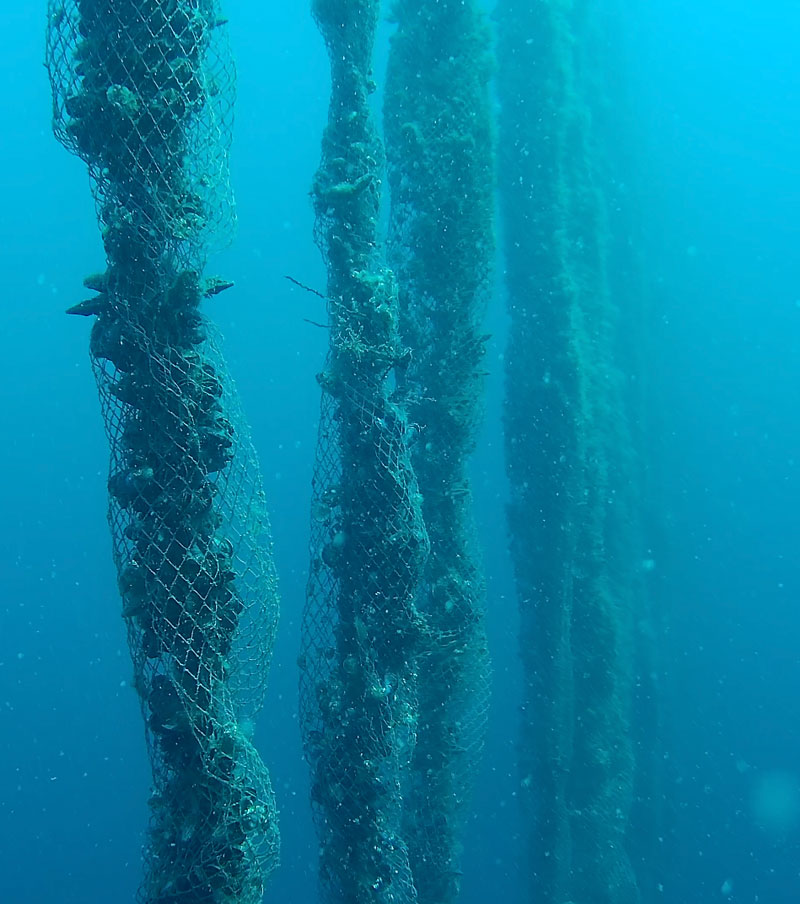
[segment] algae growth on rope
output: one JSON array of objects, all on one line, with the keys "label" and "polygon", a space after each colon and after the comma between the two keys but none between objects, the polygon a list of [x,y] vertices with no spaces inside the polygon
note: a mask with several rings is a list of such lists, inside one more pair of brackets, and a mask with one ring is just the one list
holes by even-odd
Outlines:
[{"label": "algae growth on rope", "polygon": [[484,621],[485,588],[473,525],[471,483],[468,466],[483,411],[484,335],[482,322],[488,299],[494,250],[492,133],[489,97],[489,31],[476,4],[459,0],[397,0],[390,9],[396,28],[391,37],[384,106],[384,118],[391,199],[388,254],[398,282],[400,335],[411,356],[397,380],[410,420],[419,426],[419,437],[412,447],[412,460],[423,501],[422,511],[431,546],[419,594],[419,605],[428,620],[429,633],[418,664],[418,721],[415,747],[404,794],[404,821],[412,871],[420,903],[446,904],[455,900],[460,890],[462,837],[483,744],[489,700],[489,660]]},{"label": "algae growth on rope", "polygon": [[312,11],[328,48],[331,66],[331,97],[320,165],[311,190],[316,214],[316,237],[327,266],[330,349],[320,380],[323,396],[313,491],[312,560],[302,632],[301,673],[301,717],[306,755],[312,771],[312,801],[320,842],[320,877],[324,899],[345,904],[411,904],[416,898],[402,822],[402,778],[410,757],[417,722],[415,662],[428,628],[418,606],[418,592],[428,552],[419,491],[412,469],[407,419],[393,393],[394,371],[408,362],[399,340],[397,292],[392,274],[383,263],[378,241],[382,150],[368,102],[372,91],[371,60],[379,7],[377,0],[315,0]]},{"label": "algae growth on rope", "polygon": [[232,213],[227,167],[234,71],[226,45],[224,21],[215,1],[162,3],[155,0],[50,0],[46,58],[53,91],[55,134],[88,164],[106,256],[106,269],[84,282],[96,294],[69,311],[95,317],[89,346],[111,450],[109,516],[120,590],[153,773],[145,878],[138,898],[147,904],[261,902],[265,878],[277,862],[278,843],[275,807],[269,777],[252,741],[252,720],[262,701],[277,615],[277,600],[266,506],[247,428],[200,302],[230,284],[202,273],[211,242],[226,239]]},{"label": "algae growth on rope", "polygon": [[633,696],[634,618],[641,586],[635,571],[640,558],[629,403],[619,359],[619,303],[611,290],[608,271],[612,240],[609,226],[610,184],[605,168],[609,150],[599,136],[597,104],[604,104],[602,10],[556,0],[531,5],[501,0],[498,4],[499,183],[504,229],[510,335],[506,361],[505,431],[507,471],[510,484],[509,525],[521,620],[521,650],[525,683],[520,750],[522,784],[529,827],[527,857],[530,893],[549,901],[591,901],[597,904],[635,904],[641,897],[627,847],[635,768],[630,726]]}]

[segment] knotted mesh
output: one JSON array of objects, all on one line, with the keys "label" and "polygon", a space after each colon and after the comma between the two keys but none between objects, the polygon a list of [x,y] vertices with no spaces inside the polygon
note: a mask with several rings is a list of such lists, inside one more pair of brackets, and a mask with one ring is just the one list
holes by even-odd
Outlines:
[{"label": "knotted mesh", "polygon": [[233,224],[227,169],[233,93],[233,69],[216,0],[50,0],[46,59],[52,83],[55,135],[89,165],[108,268],[84,282],[97,295],[71,308],[70,313],[97,316],[91,332],[90,351],[111,449],[109,518],[137,689],[144,714],[154,784],[145,878],[138,897],[149,904],[182,904],[261,901],[265,877],[277,860],[276,815],[268,774],[252,743],[252,720],[262,700],[276,620],[275,579],[265,501],[246,424],[200,303],[229,284],[201,276],[208,250]]},{"label": "knotted mesh", "polygon": [[217,245],[227,244],[234,215],[228,168],[233,112],[235,71],[218,0],[48,0],[47,61],[53,95],[54,129],[57,139],[88,163],[101,224],[106,229],[126,223],[149,233],[149,251],[159,257],[167,250],[176,256],[178,262],[201,267],[207,254]]},{"label": "knotted mesh", "polygon": [[[404,777],[411,761],[417,725],[416,676],[413,651],[420,639],[421,623],[413,608],[415,587],[426,541],[418,508],[418,497],[409,471],[404,426],[391,405],[364,398],[351,386],[341,386],[341,400],[326,393],[323,403],[312,499],[311,568],[304,619],[301,661],[301,720],[307,757],[312,767],[312,805],[320,839],[320,875],[324,900],[335,902],[413,902],[416,898],[402,822]],[[357,421],[347,412],[360,411]],[[347,444],[356,439],[356,452]]]},{"label": "knotted mesh", "polygon": [[489,659],[484,616],[485,589],[473,523],[469,462],[482,414],[484,339],[481,323],[488,298],[493,251],[493,170],[489,96],[488,31],[476,4],[468,0],[395,0],[391,10],[398,27],[392,36],[384,104],[384,119],[391,200],[389,253],[399,286],[400,333],[413,355],[399,381],[404,403],[420,434],[411,456],[423,501],[423,513],[431,547],[417,601],[430,629],[418,665],[418,726],[415,750],[405,789],[404,817],[411,864],[420,904],[447,904],[456,900],[460,888],[462,835],[483,746],[489,701]]},{"label": "knotted mesh", "polygon": [[379,4],[374,0],[316,0],[312,7],[331,58],[332,93],[321,164],[311,190],[317,216],[316,233],[328,270],[330,352],[320,379],[324,394],[314,481],[310,579],[304,616],[301,662],[301,718],[306,754],[312,770],[312,800],[320,841],[320,875],[324,899],[341,904],[411,904],[416,900],[402,818],[404,775],[412,754],[416,725],[416,660],[426,628],[415,602],[428,548],[409,445],[412,433],[394,395],[395,372],[406,364],[397,329],[397,294],[391,274],[383,267],[377,245],[382,154],[369,106],[371,56]]}]

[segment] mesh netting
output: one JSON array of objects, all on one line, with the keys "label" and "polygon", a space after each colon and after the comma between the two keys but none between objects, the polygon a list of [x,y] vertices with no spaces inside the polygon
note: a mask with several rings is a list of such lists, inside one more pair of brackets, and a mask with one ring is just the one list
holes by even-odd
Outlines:
[{"label": "mesh netting", "polygon": [[[152,382],[133,380],[99,355],[94,360],[111,447],[110,520],[136,684],[142,703],[155,782],[148,861],[149,878],[141,897],[147,901],[261,901],[264,867],[270,867],[277,855],[274,800],[265,769],[251,743],[253,719],[261,701],[275,626],[275,586],[266,509],[252,450],[232,386],[210,340],[193,355],[163,358],[150,348],[147,355]],[[132,390],[140,396],[138,402],[126,395]]]},{"label": "mesh netting", "polygon": [[418,667],[419,716],[415,751],[406,786],[404,819],[412,869],[420,903],[443,904],[456,900],[460,885],[461,837],[484,740],[489,699],[489,661],[484,620],[484,584],[474,538],[471,489],[468,466],[482,412],[484,335],[481,330],[494,248],[492,226],[492,147],[488,90],[488,32],[474,3],[462,0],[397,0],[391,9],[398,28],[392,36],[384,108],[389,180],[391,187],[390,260],[399,281],[400,333],[413,354],[399,382],[410,419],[419,425],[420,438],[414,447],[413,464],[423,499],[423,513],[431,547],[418,600],[430,630]]},{"label": "mesh netting", "polygon": [[409,446],[411,432],[393,396],[393,373],[406,362],[398,343],[396,290],[377,249],[382,153],[369,110],[370,62],[378,11],[377,0],[317,0],[313,10],[328,45],[332,70],[332,95],[321,164],[313,186],[318,241],[328,266],[330,352],[320,379],[324,392],[313,492],[312,563],[303,627],[301,663],[301,718],[305,748],[312,772],[312,802],[320,839],[320,875],[324,897],[339,904],[408,904],[416,900],[402,820],[404,776],[412,755],[416,724],[416,659],[427,630],[415,602],[428,548]]},{"label": "mesh netting", "polygon": [[[402,827],[403,777],[412,756],[417,720],[414,656],[421,627],[413,608],[415,582],[424,546],[424,534],[408,466],[402,422],[386,425],[387,408],[354,396],[352,387],[343,388],[362,415],[356,424],[338,399],[324,397],[313,490],[312,562],[304,620],[301,662],[301,719],[307,756],[312,767],[312,804],[320,837],[320,874],[324,899],[332,901],[410,902],[416,899]],[[343,417],[365,438],[354,456],[344,451],[350,429],[342,429]]]},{"label": "mesh netting", "polygon": [[134,667],[134,685],[141,701],[154,777],[146,877],[138,897],[149,904],[182,904],[261,901],[264,878],[278,858],[275,807],[268,774],[252,744],[253,717],[261,702],[276,620],[276,599],[268,521],[257,465],[233,387],[199,305],[229,284],[200,276],[210,245],[232,221],[227,165],[234,73],[225,45],[223,23],[214,0],[50,0],[47,50],[54,102],[54,128],[61,141],[89,164],[108,268],[84,282],[96,295],[70,309],[72,313],[96,316],[89,345],[111,449],[109,521]]},{"label": "mesh netting", "polygon": [[55,133],[62,143],[88,163],[102,226],[107,230],[119,230],[125,239],[136,230],[136,250],[144,237],[151,259],[157,260],[166,252],[176,256],[176,262],[199,266],[216,241],[226,244],[233,215],[228,166],[234,92],[234,68],[217,0],[48,0],[47,60],[53,95]]}]

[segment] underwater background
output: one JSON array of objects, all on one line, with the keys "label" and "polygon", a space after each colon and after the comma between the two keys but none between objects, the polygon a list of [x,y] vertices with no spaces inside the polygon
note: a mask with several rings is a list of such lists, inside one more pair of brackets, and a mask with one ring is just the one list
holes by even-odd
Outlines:
[{"label": "underwater background", "polygon": [[[648,457],[658,509],[651,531],[651,592],[658,615],[658,684],[662,699],[664,847],[657,894],[673,904],[724,900],[781,904],[800,900],[800,594],[797,394],[800,386],[800,67],[796,53],[800,8],[794,2],[657,1],[631,5],[627,31],[632,191],[638,195],[647,295],[642,315],[641,346],[650,403]],[[4,499],[0,549],[0,901],[73,904],[132,900],[140,880],[149,773],[105,521],[107,449],[86,349],[88,324],[62,312],[82,297],[81,279],[101,267],[103,255],[83,163],[63,152],[50,133],[50,99],[43,59],[44,8],[6,4],[0,156],[3,208],[0,224],[5,289],[0,386]],[[326,334],[306,321],[323,319],[322,301],[286,282],[286,274],[321,289],[325,276],[313,238],[309,192],[328,104],[329,71],[323,45],[305,5],[249,2],[226,4],[239,75],[232,171],[240,227],[234,241],[207,269],[236,281],[236,289],[206,304],[225,335],[225,353],[241,393],[263,469],[275,541],[282,607],[268,695],[256,736],[274,780],[281,816],[282,864],[270,882],[266,900],[316,901],[316,853],[297,718],[297,652],[307,569],[310,486]],[[472,469],[488,587],[488,625],[494,671],[489,733],[466,842],[462,902],[502,899],[509,904],[525,901],[515,745],[518,732],[517,613],[504,529],[506,495],[500,422],[506,320],[499,283],[489,314],[487,417]]]}]

